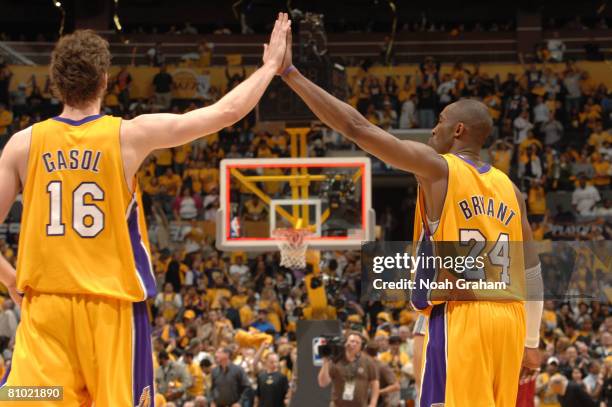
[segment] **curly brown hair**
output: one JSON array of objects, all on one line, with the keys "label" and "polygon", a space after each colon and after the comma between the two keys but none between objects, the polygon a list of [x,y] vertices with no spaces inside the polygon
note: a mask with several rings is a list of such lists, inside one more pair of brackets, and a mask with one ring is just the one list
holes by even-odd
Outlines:
[{"label": "curly brown hair", "polygon": [[78,30],[73,33],[62,37],[57,43],[51,57],[50,76],[54,92],[59,99],[66,105],[77,107],[82,107],[102,96],[105,89],[105,77],[109,69],[111,57],[108,42],[91,30]]}]

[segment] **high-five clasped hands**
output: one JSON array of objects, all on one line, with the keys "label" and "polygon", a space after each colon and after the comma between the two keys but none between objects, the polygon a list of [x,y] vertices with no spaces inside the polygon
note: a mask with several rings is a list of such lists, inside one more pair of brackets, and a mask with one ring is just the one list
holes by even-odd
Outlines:
[{"label": "high-five clasped hands", "polygon": [[263,62],[264,64],[275,68],[278,73],[283,65],[286,53],[288,48],[290,54],[291,46],[291,21],[289,18],[287,13],[279,13],[269,40],[268,44],[264,44]]}]

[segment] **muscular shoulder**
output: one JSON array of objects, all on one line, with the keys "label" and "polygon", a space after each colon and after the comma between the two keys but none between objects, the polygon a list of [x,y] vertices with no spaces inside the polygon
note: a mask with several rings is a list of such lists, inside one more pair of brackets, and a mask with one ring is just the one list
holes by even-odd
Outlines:
[{"label": "muscular shoulder", "polygon": [[16,133],[10,138],[2,152],[3,159],[17,171],[18,171],[22,184],[25,184],[25,179],[32,133],[32,128],[31,126]]},{"label": "muscular shoulder", "polygon": [[7,143],[2,153],[19,154],[26,154],[26,157],[21,158],[26,158],[29,151],[32,130],[31,126],[27,128],[19,131],[12,136]]}]

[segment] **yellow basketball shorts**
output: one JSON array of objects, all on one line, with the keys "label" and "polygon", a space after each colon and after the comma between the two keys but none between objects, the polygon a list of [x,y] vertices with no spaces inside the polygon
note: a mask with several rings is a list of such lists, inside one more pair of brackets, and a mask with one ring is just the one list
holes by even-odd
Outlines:
[{"label": "yellow basketball shorts", "polygon": [[0,405],[67,406],[117,406],[153,406],[153,367],[150,336],[150,325],[145,302],[135,303],[110,298],[87,295],[63,295],[36,293],[27,291],[22,306],[22,318],[17,330],[15,347],[10,368],[0,384],[10,386],[63,386],[63,401],[9,402],[0,402]]},{"label": "yellow basketball shorts", "polygon": [[465,407],[515,407],[520,371],[524,348],[525,329],[525,316],[524,305],[520,302],[491,302],[485,301],[463,302],[454,301],[434,306],[430,314],[424,347],[422,377],[419,401],[419,407]]}]

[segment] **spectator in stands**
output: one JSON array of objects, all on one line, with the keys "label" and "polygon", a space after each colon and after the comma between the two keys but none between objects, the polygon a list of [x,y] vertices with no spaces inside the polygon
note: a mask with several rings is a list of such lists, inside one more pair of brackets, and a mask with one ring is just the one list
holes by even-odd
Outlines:
[{"label": "spectator in stands", "polygon": [[246,211],[245,218],[252,221],[258,221],[263,219],[265,210],[265,206],[261,200],[256,196],[252,195],[250,199],[245,203],[245,207]]},{"label": "spectator in stands", "polygon": [[401,104],[401,110],[398,125],[400,129],[409,129],[418,127],[418,123],[416,107],[417,101],[416,96],[417,95],[413,94]]},{"label": "spectator in stands", "polygon": [[492,132],[491,137],[495,140],[499,138],[499,128],[501,116],[502,108],[502,101],[497,93],[487,91],[483,100],[483,102],[488,108],[490,114],[493,121],[493,128]]},{"label": "spectator in stands", "polygon": [[273,407],[287,405],[286,397],[289,389],[289,385],[287,377],[279,371],[279,357],[275,352],[269,352],[265,358],[265,370],[257,375],[257,386],[255,403],[255,407]]},{"label": "spectator in stands", "polygon": [[198,362],[194,360],[194,355],[192,351],[186,351],[183,357],[183,362],[189,375],[191,379],[191,386],[187,390],[187,399],[195,399],[196,397],[204,394],[204,389],[205,385],[204,380],[204,374]]},{"label": "spectator in stands", "polygon": [[159,182],[160,186],[165,188],[165,194],[173,199],[177,196],[180,190],[182,185],[182,181],[181,177],[177,174],[175,174],[172,168],[168,167],[163,175],[159,177]]},{"label": "spectator in stands", "polygon": [[535,137],[535,133],[531,130],[527,131],[527,137],[519,145],[519,155],[521,156],[525,154],[528,148],[532,147],[536,155],[540,156],[543,151],[543,146],[541,142]]},{"label": "spectator in stands", "polygon": [[401,338],[395,335],[388,338],[389,350],[379,353],[378,357],[381,361],[389,366],[394,373],[398,382],[401,380],[403,370],[412,368],[408,355],[400,350]]},{"label": "spectator in stands", "polygon": [[230,265],[229,272],[230,276],[233,280],[237,286],[244,286],[251,278],[250,274],[250,270],[248,266],[244,264],[244,260],[242,255],[237,255],[234,259]]},{"label": "spectator in stands", "polygon": [[563,136],[563,132],[564,128],[560,121],[556,120],[555,113],[551,111],[548,113],[548,117],[546,121],[542,123],[540,128],[542,133],[544,137],[544,144],[548,146],[557,144],[561,140]]},{"label": "spectator in stands", "polygon": [[157,104],[164,110],[170,109],[172,101],[173,78],[167,71],[167,67],[164,65],[162,65],[158,73],[153,78],[153,83],[155,102]]},{"label": "spectator in stands", "polygon": [[446,106],[451,103],[455,100],[455,88],[456,82],[448,72],[442,76],[442,83],[438,86],[437,91],[439,103],[439,107],[440,111]]},{"label": "spectator in stands", "polygon": [[398,128],[398,123],[397,114],[396,110],[392,108],[392,103],[388,100],[383,101],[383,110],[381,113],[381,127],[384,129],[394,129]]},{"label": "spectator in stands", "polygon": [[514,138],[514,144],[517,145],[521,144],[527,137],[529,131],[533,129],[534,125],[529,121],[529,111],[523,110],[517,118],[513,120]]},{"label": "spectator in stands", "polygon": [[[525,69],[525,76],[527,80],[527,85],[529,90],[533,90],[541,81],[542,75],[542,70],[538,69],[536,63],[532,62],[529,67]],[[522,54],[519,54],[519,58],[522,59]]]},{"label": "spectator in stands", "polygon": [[193,193],[189,187],[184,187],[181,196],[176,196],[173,206],[173,211],[175,219],[180,220],[189,220],[198,218],[202,211],[202,200],[200,195]]},{"label": "spectator in stands", "polygon": [[126,112],[128,110],[130,102],[130,89],[132,78],[128,71],[126,66],[122,66],[115,79],[116,84],[118,92],[118,100],[121,106],[122,112]]},{"label": "spectator in stands", "polygon": [[544,102],[544,98],[541,96],[537,96],[536,103],[533,110],[534,116],[534,124],[538,127],[549,120],[550,111],[548,105]]},{"label": "spectator in stands", "polygon": [[610,167],[609,157],[602,157],[602,155],[597,152],[592,154],[592,165],[594,170],[593,185],[600,189],[608,189],[610,185]]},{"label": "spectator in stands", "polygon": [[531,223],[541,223],[544,219],[545,215],[547,211],[546,202],[546,193],[543,186],[542,182],[538,181],[532,181],[529,189],[528,196],[528,218]]},{"label": "spectator in stands", "polygon": [[602,120],[598,120],[595,124],[595,126],[587,141],[588,145],[593,146],[596,150],[600,149],[605,141],[612,141],[612,136],[608,130],[603,130]]},{"label": "spectator in stands", "polygon": [[576,160],[573,166],[573,170],[575,174],[581,174],[588,179],[592,179],[595,174],[591,160],[588,151],[584,148],[580,155]]},{"label": "spectator in stands", "polygon": [[563,82],[567,91],[566,100],[566,105],[565,107],[567,112],[577,111],[579,110],[582,96],[582,91],[580,85],[581,73],[573,61],[568,61],[566,64],[566,69],[564,73],[564,78]]},{"label": "spectator in stands", "polygon": [[591,185],[587,185],[585,174],[579,174],[578,179],[579,181],[572,195],[572,205],[575,211],[576,211],[581,215],[589,215],[592,211],[597,203],[601,200],[600,194],[595,187]]},{"label": "spectator in stands", "polygon": [[519,158],[519,162],[518,175],[521,181],[520,185],[521,191],[526,191],[531,182],[535,181],[539,182],[543,174],[543,170],[540,158],[537,154],[536,149],[537,148],[532,145],[525,149]]},{"label": "spectator in stands", "polygon": [[536,379],[536,392],[542,406],[559,406],[557,396],[550,387],[550,378],[558,373],[559,359],[553,356],[547,359],[545,371],[539,374]]},{"label": "spectator in stands", "polygon": [[550,388],[553,393],[556,394],[561,407],[597,407],[596,402],[591,398],[582,385],[570,380],[566,377],[560,374],[555,374],[550,379]]},{"label": "spectator in stands", "polygon": [[268,309],[264,308],[260,308],[257,313],[257,316],[255,322],[253,322],[251,326],[262,332],[266,333],[271,332],[276,332],[275,327],[270,323],[269,318],[269,313]]},{"label": "spectator in stands", "polygon": [[[173,148],[172,150],[173,156],[173,169],[176,174],[181,175],[185,178],[185,173],[184,175],[186,164],[192,151],[192,147],[191,144],[185,144],[185,145]],[[200,192],[194,190],[194,192]]]},{"label": "spectator in stands", "polygon": [[417,112],[419,127],[428,129],[433,128],[435,121],[436,97],[436,76],[433,74],[424,74],[422,80],[422,81],[417,88]]},{"label": "spectator in stands", "polygon": [[7,298],[3,300],[2,307],[2,311],[0,314],[0,338],[5,337],[11,339],[15,337],[17,326],[18,321],[17,316],[14,309],[14,305],[13,301]]},{"label": "spectator in stands", "polygon": [[399,405],[400,397],[400,384],[390,366],[377,358],[378,352],[378,346],[374,341],[370,341],[367,346],[365,351],[375,362],[380,383],[379,398],[378,406],[385,407],[394,407]]},{"label": "spectator in stands", "polygon": [[231,362],[231,350],[228,348],[220,348],[215,352],[216,366],[212,369],[211,398],[214,405],[221,407],[240,407],[243,400],[245,399],[246,393],[250,386],[249,380],[243,368]]},{"label": "spectator in stands", "polygon": [[158,360],[159,366],[155,372],[156,391],[163,395],[167,401],[175,400],[179,402],[184,400],[186,396],[186,391],[191,385],[191,378],[184,364],[171,360],[167,352],[163,350],[158,355]]},{"label": "spectator in stands", "polygon": [[170,281],[164,284],[163,291],[158,293],[155,299],[154,303],[158,313],[164,317],[168,321],[173,319],[178,312],[182,306],[182,298],[180,294],[175,292],[173,285]]},{"label": "spectator in stands", "polygon": [[550,54],[550,60],[554,62],[562,62],[564,54],[566,47],[562,40],[560,40],[559,36],[559,32],[555,31],[553,33],[553,37],[547,41],[547,48]]},{"label": "spectator in stands", "polygon": [[9,138],[9,128],[13,121],[13,116],[12,111],[6,109],[6,105],[0,101],[0,149],[4,148],[4,144],[5,145]]}]

